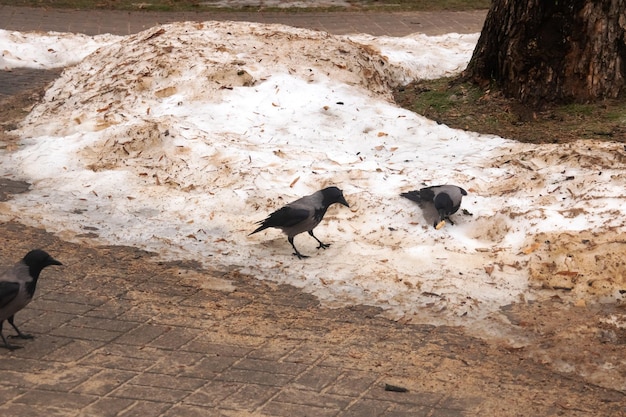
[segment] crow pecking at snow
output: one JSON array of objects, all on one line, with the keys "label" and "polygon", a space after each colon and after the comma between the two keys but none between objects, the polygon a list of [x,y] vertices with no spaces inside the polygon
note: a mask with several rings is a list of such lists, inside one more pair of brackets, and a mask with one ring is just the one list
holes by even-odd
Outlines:
[{"label": "crow pecking at snow", "polygon": [[401,196],[418,203],[433,203],[438,214],[438,218],[434,223],[435,228],[440,229],[445,223],[447,219],[452,225],[454,223],[449,216],[457,212],[460,206],[463,196],[467,195],[467,191],[458,186],[446,184],[426,187],[419,190],[402,193]]}]

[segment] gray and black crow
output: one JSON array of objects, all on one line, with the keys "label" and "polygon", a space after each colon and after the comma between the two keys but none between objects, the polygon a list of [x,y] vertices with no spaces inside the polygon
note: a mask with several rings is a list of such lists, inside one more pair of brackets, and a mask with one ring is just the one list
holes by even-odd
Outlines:
[{"label": "gray and black crow", "polygon": [[426,187],[419,190],[402,193],[401,196],[418,203],[425,203],[432,202],[438,214],[438,218],[434,223],[434,227],[438,229],[442,227],[447,219],[452,225],[454,223],[449,216],[457,212],[460,206],[463,196],[467,195],[467,191],[458,186],[446,184]]},{"label": "gray and black crow", "polygon": [[12,350],[20,347],[9,344],[2,332],[3,321],[7,320],[17,332],[17,336],[24,339],[32,338],[33,336],[22,333],[14,323],[14,314],[22,309],[32,300],[40,273],[46,267],[52,265],[62,265],[62,263],[54,259],[47,252],[37,249],[27,253],[22,260],[17,263],[11,268],[0,275],[0,336],[6,348]]},{"label": "gray and black crow", "polygon": [[300,253],[297,249],[294,243],[294,237],[301,233],[306,232],[316,240],[319,244],[318,248],[326,248],[331,245],[322,242],[313,234],[313,230],[321,221],[330,205],[335,203],[339,203],[349,208],[349,206],[343,195],[342,191],[338,187],[332,186],[321,190],[292,202],[279,209],[271,214],[264,220],[257,222],[260,226],[249,235],[251,235],[271,227],[280,229],[288,236],[288,240],[294,249],[294,254],[300,259],[308,257]]}]

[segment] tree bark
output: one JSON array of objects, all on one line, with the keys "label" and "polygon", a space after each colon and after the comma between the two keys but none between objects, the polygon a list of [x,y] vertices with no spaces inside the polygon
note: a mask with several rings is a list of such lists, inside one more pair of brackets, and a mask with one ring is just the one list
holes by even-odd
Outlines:
[{"label": "tree bark", "polygon": [[484,85],[494,82],[500,87],[505,95],[519,100],[524,103],[538,106],[550,102],[593,102],[604,99],[621,97],[625,94],[626,64],[626,0],[493,0],[476,48],[463,77]]}]

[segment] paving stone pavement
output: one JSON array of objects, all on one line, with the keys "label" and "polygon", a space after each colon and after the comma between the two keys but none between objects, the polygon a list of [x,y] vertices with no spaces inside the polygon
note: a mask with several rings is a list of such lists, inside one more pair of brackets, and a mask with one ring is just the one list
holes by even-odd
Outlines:
[{"label": "paving stone pavement", "polygon": [[6,30],[29,31],[51,31],[83,33],[89,35],[107,33],[126,35],[138,32],[159,24],[180,21],[196,21],[219,20],[247,21],[265,23],[278,23],[292,26],[326,31],[335,34],[366,33],[377,36],[402,36],[417,32],[433,35],[455,32],[460,33],[475,33],[480,31],[486,15],[486,10],[454,12],[400,12],[386,13],[364,12],[236,12],[141,12],[92,10],[86,11],[0,6],[0,28]]},{"label": "paving stone pavement", "polygon": [[[276,417],[543,416],[625,416],[624,394],[592,385],[570,375],[557,373],[524,356],[523,352],[466,335],[461,328],[398,323],[381,317],[378,309],[365,306],[330,309],[295,287],[257,280],[233,271],[207,270],[192,262],[161,262],[152,254],[130,247],[77,245],[38,229],[11,222],[0,223],[0,266],[8,267],[36,244],[63,262],[64,266],[43,271],[35,300],[15,317],[22,330],[35,334],[35,340],[11,340],[24,348],[13,351],[0,350],[0,416],[51,416]],[[16,30],[73,30],[91,34],[116,29],[130,33],[167,18],[151,14],[58,11],[4,7],[0,7],[0,28]],[[19,192],[27,192],[27,184],[1,180],[0,202]],[[0,79],[0,87],[12,94],[24,88],[1,87],[11,77]],[[332,14],[327,21],[309,26],[330,30]],[[406,392],[387,391],[386,384],[407,388]],[[41,76],[31,73],[33,85],[42,83]],[[351,27],[349,15],[344,15],[344,28]],[[270,13],[262,19],[279,19]],[[6,335],[13,331],[5,326]]]}]

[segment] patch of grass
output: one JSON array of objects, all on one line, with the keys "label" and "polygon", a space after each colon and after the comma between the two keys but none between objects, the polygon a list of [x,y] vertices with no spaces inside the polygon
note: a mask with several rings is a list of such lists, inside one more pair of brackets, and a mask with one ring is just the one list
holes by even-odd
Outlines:
[{"label": "patch of grass", "polygon": [[428,81],[421,81],[396,89],[394,95],[397,103],[403,107],[454,128],[496,135],[525,142],[536,143],[563,143],[580,139],[612,140],[626,143],[626,100],[609,100],[594,104],[582,104],[554,105],[540,111],[523,105],[514,100],[507,99],[495,88],[483,90],[472,84],[458,82],[454,79],[447,78]]},{"label": "patch of grass", "polygon": [[395,10],[410,11],[441,11],[445,10],[450,11],[489,9],[492,0],[363,0],[361,1],[355,1],[355,4],[365,9],[372,10],[382,10],[391,11]]},{"label": "patch of grass", "polygon": [[[132,10],[171,11],[209,11],[213,10],[230,11],[253,11],[258,10],[259,6],[227,7],[220,7],[212,6],[210,1],[200,0],[0,0],[0,5],[54,8],[87,9]],[[400,11],[468,10],[489,9],[491,0],[347,0],[352,4],[347,8],[342,7],[312,8],[289,8],[263,7],[263,11],[305,12],[309,10],[341,11],[345,10]]]}]

